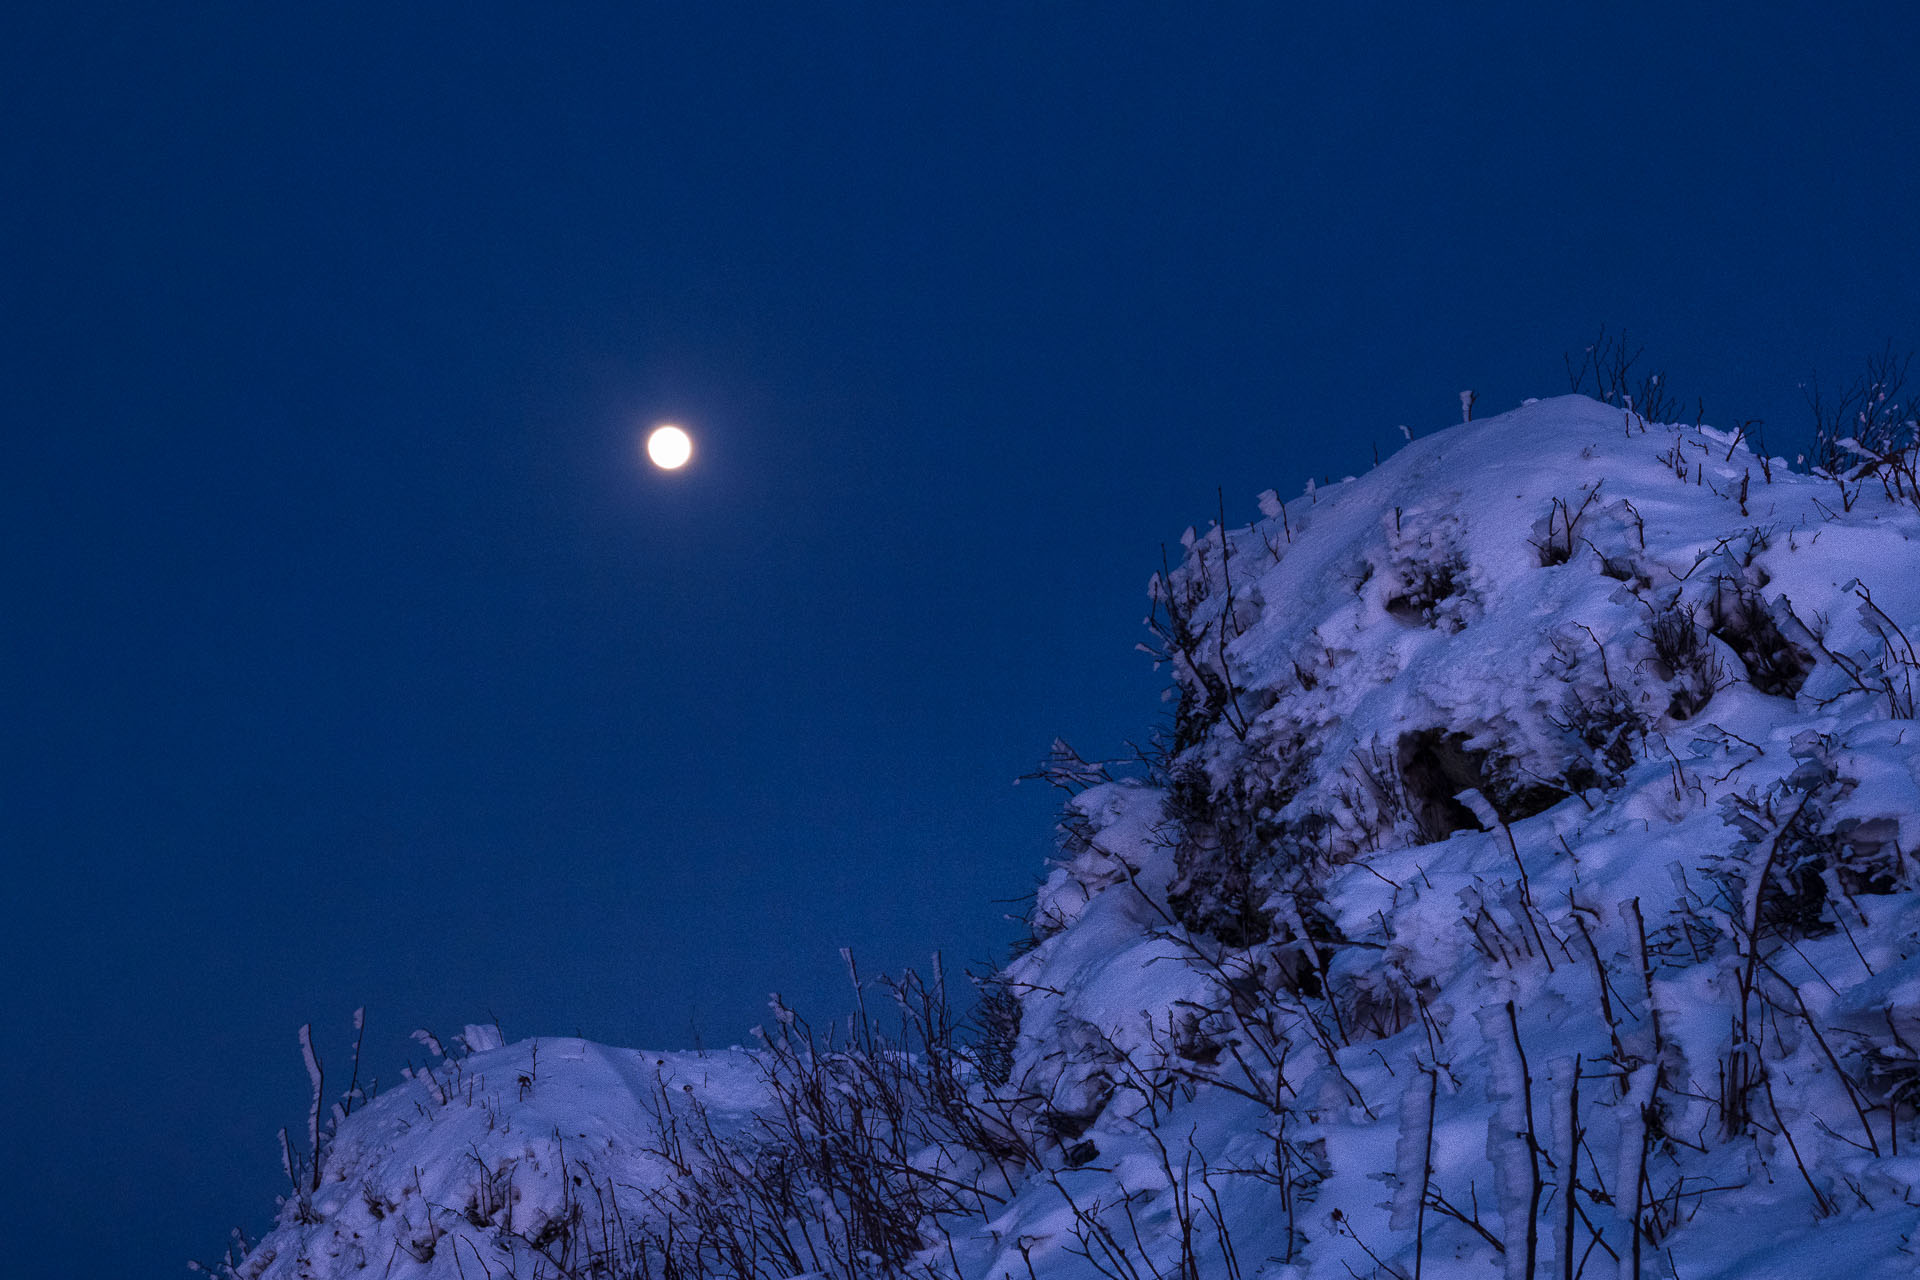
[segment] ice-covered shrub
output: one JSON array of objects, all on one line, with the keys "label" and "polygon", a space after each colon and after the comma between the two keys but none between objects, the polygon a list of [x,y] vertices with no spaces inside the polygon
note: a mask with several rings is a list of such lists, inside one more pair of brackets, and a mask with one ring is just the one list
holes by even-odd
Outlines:
[{"label": "ice-covered shrub", "polygon": [[1324,996],[1329,960],[1345,942],[1325,909],[1324,900],[1312,876],[1302,875],[1295,884],[1271,895],[1266,906],[1275,923],[1275,932],[1264,954],[1274,989],[1307,997]]},{"label": "ice-covered shrub", "polygon": [[1679,409],[1667,385],[1664,369],[1634,374],[1645,347],[1631,344],[1625,331],[1611,336],[1603,325],[1594,342],[1583,348],[1577,359],[1573,353],[1563,354],[1571,392],[1590,395],[1609,405],[1620,405],[1646,422],[1667,422]]},{"label": "ice-covered shrub", "polygon": [[981,1078],[989,1085],[997,1088],[1007,1086],[1011,1077],[1014,1050],[1019,1038],[1021,1019],[1021,1004],[1002,974],[998,970],[973,978],[977,997],[971,1020],[975,1033],[975,1054]]},{"label": "ice-covered shrub", "polygon": [[1783,610],[1775,612],[1752,583],[1723,576],[1715,581],[1708,603],[1712,634],[1726,643],[1739,659],[1752,686],[1762,693],[1786,697],[1796,697],[1816,663],[1813,652],[1789,633],[1801,630]]},{"label": "ice-covered shrub", "polygon": [[1654,612],[1641,636],[1651,650],[1649,665],[1654,675],[1669,687],[1666,715],[1674,721],[1685,721],[1704,709],[1726,678],[1724,667],[1690,605],[1677,600]]},{"label": "ice-covered shrub", "polygon": [[1388,1039],[1414,1022],[1420,1006],[1435,993],[1432,982],[1415,983],[1397,963],[1344,967],[1336,973],[1332,998],[1340,1005],[1342,1026],[1351,1037],[1359,1039]]},{"label": "ice-covered shrub", "polygon": [[1853,1036],[1862,1084],[1868,1096],[1878,1105],[1887,1109],[1896,1121],[1910,1121],[1920,1113],[1920,1044],[1909,1036],[1920,1024],[1920,1011],[1910,1007],[1901,1011],[1903,1018],[1890,1008],[1883,1011],[1884,1026],[1870,1032]]},{"label": "ice-covered shrub", "polygon": [[1167,793],[1166,812],[1178,831],[1174,865],[1176,877],[1167,894],[1169,908],[1186,927],[1211,935],[1232,946],[1247,946],[1267,940],[1272,924],[1262,907],[1260,884],[1281,829],[1273,819],[1273,811],[1238,778],[1216,792],[1205,770],[1191,764],[1177,768]]},{"label": "ice-covered shrub", "polygon": [[638,1190],[652,1216],[638,1237],[627,1236],[608,1270],[600,1269],[591,1222],[563,1223],[562,1233],[584,1235],[583,1273],[647,1280],[654,1276],[771,1280],[803,1273],[859,1278],[939,1275],[919,1255],[950,1234],[953,1219],[981,1217],[998,1198],[985,1191],[989,1177],[1007,1190],[1038,1160],[1031,1135],[1037,1110],[1026,1098],[985,1081],[975,1054],[956,1044],[942,984],[910,974],[881,982],[899,1016],[899,1032],[885,1035],[862,999],[839,1038],[820,1039],[800,1016],[774,997],[775,1030],[762,1036],[760,1063],[769,1101],[746,1131],[722,1133],[692,1090],[677,1099],[661,1082],[653,1104],[663,1154],[680,1172],[676,1181]]},{"label": "ice-covered shrub", "polygon": [[1463,792],[1477,792],[1488,799],[1499,822],[1512,823],[1537,815],[1568,797],[1568,789],[1524,764],[1519,756],[1502,745],[1502,732],[1511,734],[1511,726],[1488,725],[1477,735],[1436,726],[1401,732],[1390,744],[1375,742],[1351,755],[1334,790],[1344,813],[1325,838],[1336,855],[1436,843],[1459,831],[1485,831],[1486,825],[1461,797]]},{"label": "ice-covered shrub", "polygon": [[1264,723],[1243,748],[1235,750],[1236,766],[1228,783],[1216,786],[1209,772],[1190,759],[1175,766],[1168,781],[1163,810],[1173,841],[1175,878],[1168,891],[1169,906],[1181,924],[1233,946],[1250,946],[1268,939],[1273,924],[1263,906],[1276,874],[1288,873],[1309,852],[1298,824],[1287,821],[1282,813],[1307,778],[1314,754],[1301,731],[1291,726]]},{"label": "ice-covered shrub", "polygon": [[1534,526],[1532,541],[1542,568],[1570,563],[1579,544],[1581,523],[1599,495],[1601,485],[1597,482],[1587,488],[1577,506],[1571,501],[1556,497],[1551,500],[1549,514]]},{"label": "ice-covered shrub", "polygon": [[1394,747],[1375,742],[1355,751],[1343,768],[1335,793],[1343,813],[1327,823],[1328,834],[1348,850],[1374,850],[1437,842],[1455,830],[1477,828],[1470,813],[1449,795],[1431,794],[1418,787],[1426,778],[1420,774],[1411,785],[1405,774],[1400,753]]},{"label": "ice-covered shrub", "polygon": [[[1450,634],[1460,632],[1478,613],[1479,595],[1473,587],[1469,562],[1460,547],[1457,513],[1424,511],[1403,515],[1398,511],[1388,537],[1386,582],[1383,606],[1387,614],[1408,625],[1431,627]],[[1372,561],[1362,561],[1356,588],[1364,587],[1374,571]]]},{"label": "ice-covered shrub", "polygon": [[1173,757],[1204,740],[1216,725],[1225,723],[1237,739],[1243,739],[1261,706],[1242,703],[1247,691],[1237,682],[1227,647],[1260,611],[1258,591],[1235,564],[1241,553],[1224,524],[1224,518],[1202,539],[1190,529],[1182,540],[1188,554],[1177,568],[1164,563],[1149,583],[1150,613],[1145,621],[1154,641],[1138,646],[1158,663],[1170,666],[1176,692],[1173,735],[1168,754]]},{"label": "ice-covered shrub", "polygon": [[1644,741],[1647,730],[1646,719],[1625,692],[1611,685],[1589,690],[1572,684],[1564,695],[1558,715],[1548,721],[1571,739],[1576,751],[1560,773],[1570,791],[1617,786],[1635,760],[1636,744]]},{"label": "ice-covered shrub", "polygon": [[1465,625],[1459,608],[1447,608],[1465,589],[1467,566],[1465,560],[1455,552],[1428,559],[1406,562],[1397,572],[1398,586],[1385,600],[1385,609],[1392,616],[1409,623],[1457,630]]},{"label": "ice-covered shrub", "polygon": [[1851,510],[1868,480],[1878,480],[1888,501],[1920,507],[1920,427],[1913,398],[1905,391],[1912,355],[1896,355],[1890,345],[1866,362],[1865,371],[1836,395],[1824,393],[1816,379],[1807,394],[1814,422],[1813,467],[1839,485],[1842,510]]},{"label": "ice-covered shrub", "polygon": [[1837,743],[1829,736],[1807,733],[1793,747],[1797,768],[1771,788],[1727,795],[1722,802],[1723,816],[1739,835],[1732,857],[1721,863],[1721,872],[1742,895],[1751,891],[1752,867],[1763,864],[1767,880],[1760,890],[1759,920],[1777,936],[1791,938],[1818,937],[1835,931],[1829,900],[1835,891],[1850,895],[1891,893],[1906,878],[1906,865],[1897,841],[1897,824],[1888,819],[1835,818],[1834,809],[1854,791],[1857,781],[1841,774]]}]

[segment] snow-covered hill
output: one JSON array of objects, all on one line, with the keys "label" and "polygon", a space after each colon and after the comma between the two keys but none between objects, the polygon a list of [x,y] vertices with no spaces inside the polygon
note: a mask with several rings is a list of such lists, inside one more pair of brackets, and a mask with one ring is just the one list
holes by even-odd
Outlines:
[{"label": "snow-covered hill", "polygon": [[[1914,719],[1920,631],[1920,508],[1875,480],[1799,476],[1715,430],[1649,424],[1620,409],[1569,396],[1417,439],[1368,475],[1283,502],[1267,493],[1259,523],[1187,537],[1183,563],[1153,581],[1155,650],[1174,675],[1171,733],[1130,772],[1058,753],[1053,777],[1069,790],[1058,861],[1033,902],[1031,946],[987,984],[982,1047],[953,1052],[938,991],[910,982],[832,1048],[782,1011],[758,1050],[720,1055],[653,1054],[544,1040],[454,1058],[344,1118],[312,1186],[287,1197],[277,1228],[234,1269],[247,1278],[931,1274],[998,1280],[1395,1276],[1898,1277],[1920,1265],[1920,743]],[[906,1031],[880,1040],[897,1007]]]}]

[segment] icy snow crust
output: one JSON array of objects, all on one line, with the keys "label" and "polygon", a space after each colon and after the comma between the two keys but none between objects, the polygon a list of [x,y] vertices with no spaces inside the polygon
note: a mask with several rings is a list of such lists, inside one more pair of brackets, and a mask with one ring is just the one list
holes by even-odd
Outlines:
[{"label": "icy snow crust", "polygon": [[[1909,636],[1920,637],[1920,514],[1867,491],[1843,511],[1833,480],[1764,469],[1739,440],[1567,396],[1418,439],[1365,477],[1263,505],[1262,521],[1188,536],[1185,561],[1154,588],[1178,704],[1175,742],[1151,772],[1082,789],[1067,805],[1060,858],[1034,899],[1032,947],[1001,974],[1020,1004],[1010,1081],[979,1093],[1018,1098],[1039,1162],[1010,1195],[928,1237],[930,1270],[972,1278],[1420,1276],[1718,1277],[1909,1276],[1920,1270],[1920,1053],[1920,763]],[[744,1136],[765,1094],[753,1055],[658,1055],[543,1040],[532,1087],[530,1043],[470,1056],[460,1088],[414,1080],[346,1121],[304,1222],[292,1204],[249,1262],[249,1277],[540,1275],[539,1261],[485,1212],[505,1169],[516,1233],[536,1239],[568,1169],[607,1185],[650,1186],[676,1175],[647,1151],[665,1103],[696,1097]]]}]

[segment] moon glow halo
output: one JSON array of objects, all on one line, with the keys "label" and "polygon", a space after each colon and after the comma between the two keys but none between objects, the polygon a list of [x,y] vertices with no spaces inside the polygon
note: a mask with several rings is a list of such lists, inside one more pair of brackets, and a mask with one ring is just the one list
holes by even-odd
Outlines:
[{"label": "moon glow halo", "polygon": [[651,462],[657,467],[664,470],[676,470],[684,466],[690,459],[692,451],[692,441],[687,432],[677,425],[662,424],[650,432],[646,440],[646,452]]}]

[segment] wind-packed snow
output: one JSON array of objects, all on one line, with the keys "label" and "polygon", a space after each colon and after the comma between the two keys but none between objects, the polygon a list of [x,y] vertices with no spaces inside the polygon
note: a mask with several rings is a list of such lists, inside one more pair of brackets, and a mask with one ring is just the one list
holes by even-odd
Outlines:
[{"label": "wind-packed snow", "polygon": [[[847,1267],[754,1265],[761,1280],[809,1269],[1037,1280],[1215,1277],[1906,1277],[1920,1266],[1920,738],[1914,720],[1920,605],[1920,511],[1867,485],[1793,473],[1714,429],[1650,424],[1619,408],[1566,396],[1413,440],[1370,474],[1284,501],[1268,491],[1252,525],[1188,533],[1184,562],[1153,582],[1155,651],[1173,675],[1170,728],[1137,775],[1063,764],[1062,853],[1034,898],[1031,945],[995,978],[1018,1009],[998,1023],[1005,1068],[960,1074],[991,1138],[941,1140],[888,1176],[978,1186],[924,1221],[917,1258],[859,1255]],[[278,1226],[238,1269],[245,1277],[667,1275],[638,1240],[677,1221],[663,1188],[694,1176],[660,1135],[704,1111],[724,1142],[764,1163],[820,1136],[764,1123],[780,1073],[766,1051],[651,1055],[555,1039],[476,1050],[381,1096],[338,1126],[313,1193],[288,1197]],[[854,1202],[817,1177],[808,1202],[831,1231]]]}]

